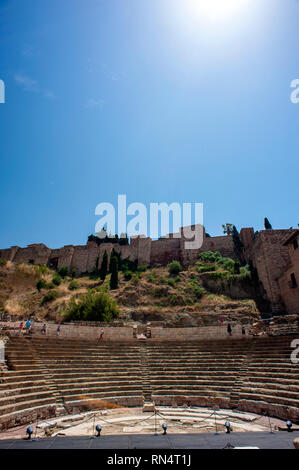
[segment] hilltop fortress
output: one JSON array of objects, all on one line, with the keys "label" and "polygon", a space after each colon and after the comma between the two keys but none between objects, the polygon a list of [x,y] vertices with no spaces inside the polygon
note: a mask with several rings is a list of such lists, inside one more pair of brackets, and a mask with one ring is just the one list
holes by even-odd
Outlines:
[{"label": "hilltop fortress", "polygon": [[[138,266],[145,265],[152,267],[159,265],[165,265],[173,260],[179,260],[183,266],[187,266],[197,261],[200,253],[204,251],[219,251],[223,257],[236,258],[236,248],[232,236],[224,236],[210,237],[204,232],[204,240],[200,249],[185,249],[185,239],[182,228],[180,239],[172,234],[167,237],[156,240],[146,237],[132,237],[128,245],[123,245],[108,243],[98,244],[92,241],[80,246],[67,245],[58,249],[50,249],[44,244],[32,244],[23,249],[17,246],[0,250],[0,257],[15,263],[24,263],[46,265],[54,269],[66,266],[71,270],[75,269],[77,274],[92,272],[100,267],[105,250],[109,257],[113,248],[124,258],[138,261]],[[299,229],[263,230],[255,233],[253,228],[242,228],[240,232],[240,238],[244,246],[242,254],[243,261],[251,264],[255,271],[260,290],[265,298],[270,304],[271,311],[275,313],[283,312],[292,313],[299,313],[299,250]]]}]

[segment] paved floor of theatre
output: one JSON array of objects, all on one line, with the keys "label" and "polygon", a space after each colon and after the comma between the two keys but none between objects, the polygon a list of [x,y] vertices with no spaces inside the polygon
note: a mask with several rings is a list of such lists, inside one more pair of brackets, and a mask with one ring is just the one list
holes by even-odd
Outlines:
[{"label": "paved floor of theatre", "polygon": [[282,431],[271,434],[268,432],[250,432],[232,433],[229,435],[220,432],[217,436],[212,433],[204,434],[184,434],[150,435],[108,435],[97,438],[92,438],[84,436],[42,438],[30,441],[22,439],[6,439],[0,441],[0,449],[9,449],[13,450],[22,449],[223,449],[229,441],[234,447],[244,446],[255,447],[262,449],[294,449],[293,440],[295,437],[299,437],[299,432],[291,432]]}]

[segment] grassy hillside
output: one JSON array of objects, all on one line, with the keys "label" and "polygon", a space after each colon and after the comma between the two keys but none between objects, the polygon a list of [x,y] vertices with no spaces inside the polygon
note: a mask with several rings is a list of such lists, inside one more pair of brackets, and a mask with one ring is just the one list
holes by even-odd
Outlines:
[{"label": "grassy hillside", "polygon": [[[172,326],[216,324],[221,316],[226,320],[246,323],[260,317],[254,300],[246,298],[244,283],[250,287],[250,273],[245,269],[236,267],[234,262],[220,257],[214,259],[210,254],[200,259],[195,265],[171,275],[168,267],[158,267],[151,269],[141,269],[134,272],[119,272],[119,282],[117,290],[109,290],[110,273],[102,282],[97,272],[74,278],[68,275],[62,277],[48,267],[0,262],[0,310],[11,315],[31,315],[35,318],[63,319],[70,306],[75,306],[79,302],[88,302],[100,293],[105,293],[116,302],[119,322],[131,323],[153,321],[163,321]],[[234,299],[227,295],[233,285]]]}]

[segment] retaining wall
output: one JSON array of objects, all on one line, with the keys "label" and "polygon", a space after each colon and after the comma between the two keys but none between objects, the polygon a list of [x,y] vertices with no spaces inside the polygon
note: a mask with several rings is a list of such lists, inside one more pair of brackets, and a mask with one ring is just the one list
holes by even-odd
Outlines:
[{"label": "retaining wall", "polygon": [[[205,340],[208,339],[218,339],[229,338],[227,331],[227,324],[216,326],[197,327],[175,328],[151,327],[151,338],[145,341],[182,341],[186,342],[201,339]],[[100,327],[104,329],[104,341],[138,341],[133,336],[133,327],[113,327],[109,326],[105,327],[86,326],[71,324],[63,324],[61,327],[60,337],[71,338],[78,338],[92,341],[99,338]],[[19,322],[2,322],[0,324],[0,328],[9,328],[11,334],[19,334]],[[46,323],[47,329],[46,335],[52,337],[57,335],[57,324],[53,323]],[[33,323],[32,330],[32,334],[37,335],[42,335],[41,330],[44,323]],[[242,336],[240,324],[235,326],[232,323],[232,328],[233,332],[232,337],[236,338]],[[248,334],[249,326],[245,326],[246,334]]]}]

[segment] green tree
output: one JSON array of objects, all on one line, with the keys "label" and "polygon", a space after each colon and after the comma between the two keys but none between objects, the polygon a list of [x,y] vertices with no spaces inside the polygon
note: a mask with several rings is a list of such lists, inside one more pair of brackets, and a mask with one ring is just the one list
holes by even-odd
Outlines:
[{"label": "green tree", "polygon": [[114,249],[115,248],[113,248],[110,255],[109,270],[110,274],[112,271],[112,258],[115,257],[116,257],[118,261],[118,255]]},{"label": "green tree", "polygon": [[222,224],[223,232],[223,233],[228,235],[229,237],[232,233],[233,228],[233,224],[227,223],[226,224]]},{"label": "green tree", "polygon": [[234,274],[240,274],[240,263],[237,259],[234,264]]},{"label": "green tree", "polygon": [[105,292],[100,292],[88,291],[88,292],[79,296],[78,298],[72,297],[69,305],[66,311],[64,320],[69,321],[100,321],[109,322],[118,317],[118,310],[116,302]]},{"label": "green tree", "polygon": [[99,273],[101,280],[103,280],[104,281],[106,277],[108,268],[108,256],[107,251],[105,251],[103,257],[103,258],[100,269]]},{"label": "green tree", "polygon": [[272,230],[272,226],[269,221],[268,218],[264,218],[264,226],[266,230]]},{"label": "green tree", "polygon": [[71,272],[71,276],[73,280],[76,276],[77,272],[75,268],[73,268]]},{"label": "green tree", "polygon": [[117,258],[116,256],[112,256],[110,262],[111,269],[110,288],[113,289],[117,289],[118,287],[118,265]]}]

